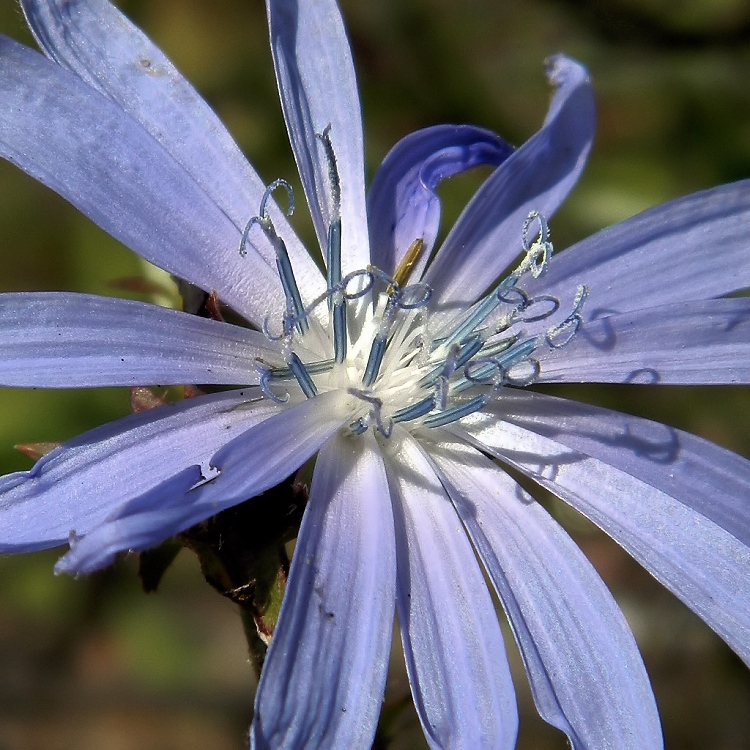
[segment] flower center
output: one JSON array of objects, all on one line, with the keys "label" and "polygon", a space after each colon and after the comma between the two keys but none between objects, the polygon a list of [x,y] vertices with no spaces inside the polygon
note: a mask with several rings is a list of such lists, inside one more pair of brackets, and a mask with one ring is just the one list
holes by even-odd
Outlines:
[{"label": "flower center", "polygon": [[[327,291],[304,307],[284,242],[277,236],[265,207],[271,191],[282,185],[292,195],[288,184],[278,180],[267,189],[258,215],[249,222],[243,237],[243,248],[250,228],[257,223],[272,242],[287,303],[280,333],[273,333],[267,320],[263,330],[268,338],[280,343],[286,367],[273,367],[259,360],[260,386],[269,398],[284,403],[290,394],[277,395],[286,384],[297,384],[307,399],[331,390],[342,390],[351,397],[354,405],[348,431],[359,435],[372,428],[388,439],[395,424],[401,423],[410,428],[444,426],[483,408],[507,386],[523,387],[535,382],[541,370],[539,352],[563,346],[574,337],[582,322],[581,312],[588,290],[579,286],[570,314],[560,320],[558,299],[547,296],[532,298],[518,285],[526,273],[538,278],[546,269],[553,249],[545,219],[535,211],[528,215],[522,233],[523,256],[519,266],[478,302],[458,312],[432,309],[433,289],[423,282],[407,284],[410,274],[425,246],[419,237],[412,244],[392,276],[373,266],[341,276],[341,221],[336,213],[330,224],[327,253]],[[327,326],[317,312],[322,304],[328,306]],[[530,227],[536,226],[536,238],[529,242]]]}]

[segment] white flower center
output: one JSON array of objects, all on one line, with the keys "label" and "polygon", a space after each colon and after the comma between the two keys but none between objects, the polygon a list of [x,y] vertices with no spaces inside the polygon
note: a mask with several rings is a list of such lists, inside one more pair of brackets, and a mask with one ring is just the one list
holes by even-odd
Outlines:
[{"label": "white flower center", "polygon": [[[432,290],[426,283],[405,283],[423,247],[422,239],[416,239],[392,276],[372,266],[341,277],[341,222],[337,217],[330,223],[327,265],[327,291],[304,307],[284,243],[276,234],[265,209],[265,198],[259,216],[250,221],[243,238],[254,223],[258,223],[276,248],[277,265],[287,302],[280,335],[273,335],[267,322],[263,330],[269,338],[280,342],[286,368],[271,367],[259,361],[262,390],[275,401],[285,401],[289,394],[278,396],[279,387],[296,382],[306,398],[337,389],[349,395],[354,406],[348,430],[359,435],[372,428],[387,439],[398,422],[409,428],[444,426],[481,409],[506,386],[526,386],[535,381],[540,371],[538,349],[561,347],[573,338],[582,321],[581,310],[588,290],[579,286],[571,314],[550,327],[549,320],[560,308],[559,301],[551,297],[530,298],[518,284],[526,272],[538,277],[545,271],[552,251],[545,219],[536,212],[530,213],[523,228],[522,238],[525,254],[519,266],[478,303],[460,311],[431,310]],[[311,313],[324,304],[328,309],[327,326]],[[528,235],[532,223],[538,225],[538,238],[529,244]],[[276,181],[269,190],[285,183]]]}]

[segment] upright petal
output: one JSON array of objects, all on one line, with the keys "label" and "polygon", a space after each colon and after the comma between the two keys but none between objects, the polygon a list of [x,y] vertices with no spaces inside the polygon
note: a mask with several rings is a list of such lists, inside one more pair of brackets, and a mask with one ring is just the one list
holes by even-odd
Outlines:
[{"label": "upright petal", "polygon": [[[39,45],[49,57],[115,102],[150,133],[185,170],[240,232],[259,209],[266,187],[213,111],[160,50],[150,40],[107,0],[20,0],[28,22]],[[303,294],[311,300],[325,288],[322,275],[272,198],[267,204],[276,229],[283,238],[292,258],[297,280]],[[276,252],[262,231],[250,235],[246,249],[259,254],[274,268]],[[212,257],[206,257],[207,264],[214,262]]]},{"label": "upright petal", "polygon": [[473,551],[457,514],[418,443],[403,430],[395,430],[386,453],[386,467],[394,507],[397,565],[397,610],[408,672],[417,711],[430,747],[473,750],[477,748],[514,748],[517,729],[515,696],[497,616]]},{"label": "upright petal", "polygon": [[574,338],[562,348],[552,349],[543,359],[539,382],[601,382],[679,384],[725,384],[750,383],[750,298],[733,298],[675,303],[584,321]]},{"label": "upright petal", "polygon": [[370,261],[364,182],[364,156],[361,114],[354,68],[342,18],[335,0],[266,0],[271,44],[282,105],[289,135],[321,248],[327,248],[329,226],[336,212],[331,172],[334,165],[329,163],[322,137],[327,131],[340,183],[340,213],[342,220],[342,274],[365,268]]},{"label": "upright petal", "polygon": [[438,233],[440,220],[440,202],[436,189],[442,180],[481,165],[499,165],[513,153],[513,148],[499,137],[490,131],[467,125],[439,125],[414,132],[399,141],[387,155],[374,177],[368,196],[368,214],[371,244],[372,264],[392,275],[414,240],[423,240],[422,254],[411,272],[413,281],[419,279],[429,258]]},{"label": "upright petal", "polygon": [[427,270],[425,280],[433,286],[437,301],[446,306],[474,302],[512,262],[522,251],[522,231],[529,212],[533,210],[549,218],[563,201],[579,177],[592,144],[595,120],[593,96],[587,73],[579,64],[559,55],[549,60],[548,77],[557,89],[543,127],[494,172],[474,196],[449,234],[432,264]]},{"label": "upright petal", "polygon": [[565,299],[570,296],[578,284],[586,284],[590,290],[585,310],[588,318],[658,306],[672,302],[708,299],[728,294],[750,286],[747,227],[750,222],[750,179],[695,193],[658,206],[598,233],[554,256],[545,275],[525,283],[526,291],[533,294],[547,294]]},{"label": "upright petal", "polygon": [[635,642],[623,616],[597,572],[562,528],[503,471],[473,448],[440,435],[427,448],[483,562],[509,618],[527,670],[537,708],[544,719],[565,732],[576,750],[610,748],[641,750],[663,747],[659,719],[649,680]]},{"label": "upright petal", "polygon": [[0,154],[60,194],[110,234],[153,263],[207,291],[218,290],[220,298],[260,327],[270,310],[285,310],[284,297],[276,269],[259,256],[243,258],[239,252],[241,233],[198,184],[134,119],[83,81],[41,55],[9,39],[0,36]]},{"label": "upright petal", "polygon": [[318,455],[310,496],[295,549],[286,593],[257,694],[255,717],[251,732],[252,748],[274,750],[305,748],[327,750],[371,747],[381,707],[393,625],[395,586],[395,551],[393,519],[385,472],[377,443],[371,434],[358,439],[332,437]]},{"label": "upright petal", "polygon": [[[695,501],[691,495],[699,495],[698,504],[705,505],[721,491],[721,487],[701,498],[700,486],[686,496],[648,483],[638,475],[648,475],[647,463],[664,462],[668,471],[655,471],[651,475],[678,473],[683,465],[691,466],[701,462],[693,446],[683,444],[681,433],[676,433],[677,445],[648,447],[673,449],[671,453],[639,453],[640,440],[621,434],[619,424],[602,423],[590,442],[602,442],[601,459],[594,448],[583,450],[565,444],[566,429],[552,439],[537,431],[499,420],[492,414],[464,420],[463,427],[449,427],[450,431],[518,469],[567,502],[602,528],[722,637],[746,663],[750,664],[750,547],[721,525],[691,506]],[[714,475],[723,476],[731,472],[732,461],[719,467]],[[631,451],[611,449],[618,440],[634,447]],[[746,505],[746,495],[731,498],[730,503]],[[747,515],[739,507],[734,515]]]},{"label": "upright petal", "polygon": [[4,386],[58,388],[159,384],[258,384],[259,374],[255,364],[257,357],[283,368],[284,361],[278,349],[259,332],[142,302],[80,294],[51,292],[0,294],[0,383]]},{"label": "upright petal", "polygon": [[0,553],[21,552],[51,547],[67,542],[71,531],[82,537],[105,521],[113,512],[191,466],[208,467],[211,456],[243,430],[277,412],[280,406],[263,399],[259,389],[251,388],[192,399],[131,415],[88,432],[70,441],[41,459],[30,471],[11,474],[0,478]]}]

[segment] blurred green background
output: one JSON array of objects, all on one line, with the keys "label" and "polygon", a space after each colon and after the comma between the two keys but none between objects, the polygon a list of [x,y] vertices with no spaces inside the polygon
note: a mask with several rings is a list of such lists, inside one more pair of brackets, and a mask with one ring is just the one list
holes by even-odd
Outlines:
[{"label": "blurred green background", "polygon": [[[658,202],[750,174],[750,7],[745,0],[391,0],[367,3],[343,1],[363,98],[369,177],[395,141],[416,128],[441,122],[469,122],[493,129],[519,144],[540,126],[550,97],[541,66],[547,54],[562,51],[586,63],[594,79],[599,111],[598,137],[585,176],[551,225],[556,249]],[[145,596],[139,589],[134,558],[122,560],[110,570],[78,580],[51,574],[57,551],[0,560],[0,750],[190,750],[243,748],[254,684],[246,659],[241,623],[233,607],[204,584],[194,558],[184,551],[157,594]],[[618,598],[636,634],[654,684],[668,747],[677,750],[739,750],[750,747],[750,677],[737,658],[697,619],[605,537],[556,507]],[[267,42],[264,7],[259,0],[123,0],[120,7],[147,31],[213,105],[266,181],[281,177],[297,184],[278,104]],[[0,287],[4,291],[61,289],[123,295],[110,281],[143,273],[141,262],[56,196],[4,162],[0,164]],[[746,388],[630,388],[569,388],[557,390],[692,431],[750,457],[750,391]],[[128,412],[128,393],[116,389],[74,392],[0,391],[0,467],[4,471],[27,469],[32,463],[13,449],[15,443],[62,440]],[[410,707],[402,708],[408,689],[396,652],[387,696],[394,717],[387,728],[388,748],[426,748]],[[517,654],[510,643],[522,710],[519,748],[565,748],[565,739],[536,718]],[[446,225],[454,219],[483,175],[472,175],[449,184],[444,192]],[[31,44],[14,2],[0,4],[0,31]],[[310,222],[301,209],[294,218],[301,233],[311,240]]]}]

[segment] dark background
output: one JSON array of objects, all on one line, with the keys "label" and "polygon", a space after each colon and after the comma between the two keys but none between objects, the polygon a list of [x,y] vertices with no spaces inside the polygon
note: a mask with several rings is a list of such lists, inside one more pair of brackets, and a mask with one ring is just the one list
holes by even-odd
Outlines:
[{"label": "dark background", "polygon": [[[596,230],[657,203],[699,189],[750,176],[750,8],[744,0],[383,0],[375,3],[343,2],[362,92],[369,178],[394,141],[416,128],[441,122],[467,122],[490,128],[520,144],[540,126],[550,96],[541,65],[547,55],[561,50],[581,60],[591,71],[597,95],[599,123],[595,147],[582,181],[551,223],[556,251]],[[241,625],[233,606],[203,584],[195,559],[184,551],[155,596],[139,591],[134,558],[122,560],[111,570],[77,580],[51,574],[58,551],[0,559],[0,750],[240,750],[251,711],[253,680],[246,658]],[[738,659],[696,618],[607,539],[561,507],[553,506],[614,591],[639,641],[657,696],[668,748],[676,750],[739,750],[750,746],[750,676]],[[297,184],[276,95],[262,3],[257,0],[131,0],[120,5],[159,44],[216,109],[266,182],[281,177]],[[146,273],[145,265],[56,196],[4,162],[0,164],[0,287],[3,291],[59,289],[122,295],[111,280]],[[745,455],[750,455],[749,388],[630,388],[567,387],[566,395],[645,415],[694,432]],[[17,390],[0,392],[0,466],[4,472],[28,468],[31,462],[12,449],[15,443],[63,440],[129,411],[125,389],[51,392]],[[395,718],[386,728],[389,748],[426,748],[410,707],[400,708],[409,690],[396,654],[387,696]],[[536,717],[514,645],[509,641],[521,703],[520,748],[565,748],[566,740]],[[450,184],[444,192],[446,225],[454,219],[483,175],[472,175]],[[30,43],[19,10],[8,0],[0,5],[0,30]],[[303,209],[295,217],[299,231],[310,241],[313,232]]]}]

